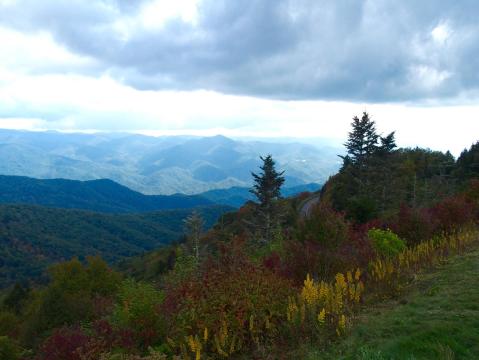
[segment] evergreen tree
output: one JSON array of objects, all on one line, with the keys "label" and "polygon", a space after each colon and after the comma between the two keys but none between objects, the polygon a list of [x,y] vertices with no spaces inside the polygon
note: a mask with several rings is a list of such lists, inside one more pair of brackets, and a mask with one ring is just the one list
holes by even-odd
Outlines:
[{"label": "evergreen tree", "polygon": [[251,173],[254,180],[253,188],[249,191],[256,196],[259,201],[261,207],[266,208],[270,206],[274,200],[281,198],[281,187],[284,183],[285,179],[283,176],[284,172],[278,173],[275,168],[275,163],[270,154],[265,157],[260,157],[264,164],[260,168],[263,172],[260,174]]},{"label": "evergreen tree", "polygon": [[397,147],[395,140],[395,132],[391,132],[390,134],[385,137],[380,137],[380,143],[381,143],[378,149],[379,154],[384,156],[393,153]]},{"label": "evergreen tree", "polygon": [[265,241],[269,242],[272,237],[272,229],[277,225],[279,216],[276,204],[277,200],[281,198],[281,186],[284,184],[285,178],[283,177],[284,171],[278,173],[275,168],[275,163],[270,154],[265,157],[260,157],[264,164],[259,168],[263,171],[259,174],[252,173],[254,184],[250,192],[256,196],[259,202],[256,214],[257,225]]},{"label": "evergreen tree", "polygon": [[465,180],[476,177],[479,177],[479,141],[471,146],[469,150],[465,149],[460,155],[457,161],[455,173],[457,177],[461,180]]},{"label": "evergreen tree", "polygon": [[196,210],[184,220],[186,233],[187,233],[187,242],[197,262],[199,261],[200,253],[200,239],[203,229],[204,221],[200,214]]},{"label": "evergreen tree", "polygon": [[349,134],[348,141],[344,144],[347,150],[347,153],[352,164],[362,166],[369,157],[376,153],[379,136],[376,132],[375,122],[370,119],[368,114],[364,112],[360,120],[356,115],[351,124],[352,130]]}]

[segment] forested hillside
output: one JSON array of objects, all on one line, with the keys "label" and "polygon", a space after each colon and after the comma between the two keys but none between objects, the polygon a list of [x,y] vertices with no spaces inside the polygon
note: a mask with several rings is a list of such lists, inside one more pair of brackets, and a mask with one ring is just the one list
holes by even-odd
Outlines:
[{"label": "forested hillside", "polygon": [[[355,118],[353,129],[346,144],[349,153],[343,158],[343,165],[341,170],[324,185],[322,193],[323,197],[331,202],[334,208],[339,211],[345,211],[350,218],[363,223],[375,218],[394,214],[401,205],[417,208],[432,205],[439,199],[453,195],[463,184],[466,177],[457,175],[461,172],[461,165],[466,157],[472,157],[477,151],[477,145],[464,152],[457,164],[453,156],[448,152],[444,153],[420,148],[405,148],[397,149],[394,132],[384,137],[377,134],[374,123],[365,112],[361,119]],[[473,167],[469,166],[467,171],[473,171]]]},{"label": "forested hillside", "polygon": [[101,180],[80,181],[61,179],[36,179],[25,177],[0,175],[0,203],[9,204],[20,203],[62,208],[82,209],[100,212],[119,213],[148,212],[169,209],[182,209],[211,205],[214,203],[202,196],[177,194],[171,195],[145,195],[132,190],[113,181],[105,179]]},{"label": "forested hillside", "polygon": [[[34,282],[46,279],[45,269],[53,263],[76,257],[83,259],[87,256],[98,254],[111,263],[179,240],[184,232],[184,220],[192,211],[187,209],[156,212],[141,214],[110,215],[83,211],[45,208],[37,206],[19,205],[0,205],[0,285],[1,289],[15,282]],[[197,208],[205,220],[205,228],[212,226],[221,214],[232,208],[222,206],[210,206]]]}]

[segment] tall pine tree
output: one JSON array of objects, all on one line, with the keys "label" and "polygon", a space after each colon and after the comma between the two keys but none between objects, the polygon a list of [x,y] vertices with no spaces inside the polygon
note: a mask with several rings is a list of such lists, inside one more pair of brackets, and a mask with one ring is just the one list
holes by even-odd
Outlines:
[{"label": "tall pine tree", "polygon": [[263,171],[259,175],[252,172],[254,183],[253,188],[249,191],[256,196],[259,201],[261,207],[265,208],[270,206],[275,199],[279,199],[281,196],[281,187],[284,183],[285,179],[283,176],[284,172],[278,173],[275,168],[275,163],[270,154],[265,157],[260,157],[264,164],[259,168]]},{"label": "tall pine tree", "polygon": [[277,226],[279,219],[279,213],[277,204],[277,200],[281,198],[281,188],[285,181],[284,172],[277,172],[275,168],[275,163],[271,155],[267,155],[266,157],[260,157],[264,164],[259,168],[263,171],[259,174],[252,173],[254,184],[250,192],[256,196],[259,202],[256,213],[256,226],[261,236],[266,242],[270,242],[273,234],[274,227]]},{"label": "tall pine tree", "polygon": [[348,157],[352,164],[356,165],[363,166],[368,158],[375,154],[378,148],[378,142],[379,136],[376,131],[375,122],[369,118],[368,113],[364,112],[360,120],[357,116],[355,116],[351,125],[352,129],[348,136],[348,141],[344,144],[347,150]]}]

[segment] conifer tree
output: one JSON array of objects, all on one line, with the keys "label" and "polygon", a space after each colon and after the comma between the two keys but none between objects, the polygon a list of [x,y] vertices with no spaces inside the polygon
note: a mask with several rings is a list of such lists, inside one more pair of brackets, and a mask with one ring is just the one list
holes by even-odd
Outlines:
[{"label": "conifer tree", "polygon": [[460,155],[457,161],[455,173],[461,180],[465,180],[476,177],[479,177],[479,141],[471,146],[469,150],[465,149]]},{"label": "conifer tree", "polygon": [[263,171],[259,175],[252,172],[254,183],[253,188],[249,191],[254,194],[260,202],[260,206],[264,208],[269,207],[275,199],[281,198],[281,192],[280,190],[285,180],[283,176],[284,172],[278,173],[275,168],[275,163],[270,154],[265,157],[260,157],[264,164],[259,168]]},{"label": "conifer tree", "polygon": [[362,166],[369,157],[376,153],[379,136],[376,132],[375,122],[370,119],[368,113],[364,112],[360,120],[356,115],[351,124],[353,130],[349,133],[348,140],[345,144],[349,158],[352,164]]},{"label": "conifer tree", "polygon": [[395,132],[391,132],[390,134],[385,137],[380,137],[380,141],[381,145],[380,145],[378,150],[380,155],[387,155],[392,153],[397,147],[395,140]]},{"label": "conifer tree", "polygon": [[263,171],[259,174],[252,173],[254,184],[250,192],[256,196],[259,202],[259,205],[257,209],[256,218],[258,226],[261,230],[262,236],[268,243],[272,237],[272,231],[278,220],[278,208],[276,205],[277,200],[281,198],[281,187],[284,183],[285,179],[283,175],[285,172],[277,172],[275,168],[275,163],[270,154],[265,157],[260,157],[264,164],[259,168]]}]

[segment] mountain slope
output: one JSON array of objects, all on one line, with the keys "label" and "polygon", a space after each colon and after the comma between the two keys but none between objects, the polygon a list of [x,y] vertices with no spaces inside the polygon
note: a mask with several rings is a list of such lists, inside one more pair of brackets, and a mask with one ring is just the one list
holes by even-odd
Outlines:
[{"label": "mountain slope", "polygon": [[[173,210],[139,214],[104,214],[77,210],[57,209],[25,205],[0,205],[0,288],[7,286],[13,282],[31,278],[42,279],[45,268],[50,264],[76,256],[81,257],[98,254],[110,262],[136,255],[176,240],[183,235],[183,221],[192,211],[187,209]],[[214,224],[219,216],[232,208],[222,206],[197,207],[205,220],[205,227],[209,228]]]},{"label": "mountain slope", "polygon": [[70,208],[112,213],[143,212],[169,209],[192,208],[198,206],[213,205],[212,201],[197,195],[186,196],[181,194],[148,196],[132,190],[113,181],[104,179],[88,181],[80,181],[61,179],[47,179],[47,180],[16,176],[6,176],[0,175],[0,203],[6,204],[21,203],[63,208]]},{"label": "mountain slope", "polygon": [[306,144],[289,142],[282,143],[233,140],[222,136],[204,137],[168,136],[156,137],[128,134],[109,133],[89,134],[67,134],[55,132],[36,132],[5,130],[0,130],[0,174],[26,176],[45,179],[62,178],[78,180],[111,179],[127,187],[145,194],[195,194],[214,189],[251,186],[251,171],[257,171],[260,155],[272,154],[281,170],[286,170],[286,187],[311,183],[322,183],[339,168],[339,161],[336,155],[342,151],[320,142],[318,147]]}]

